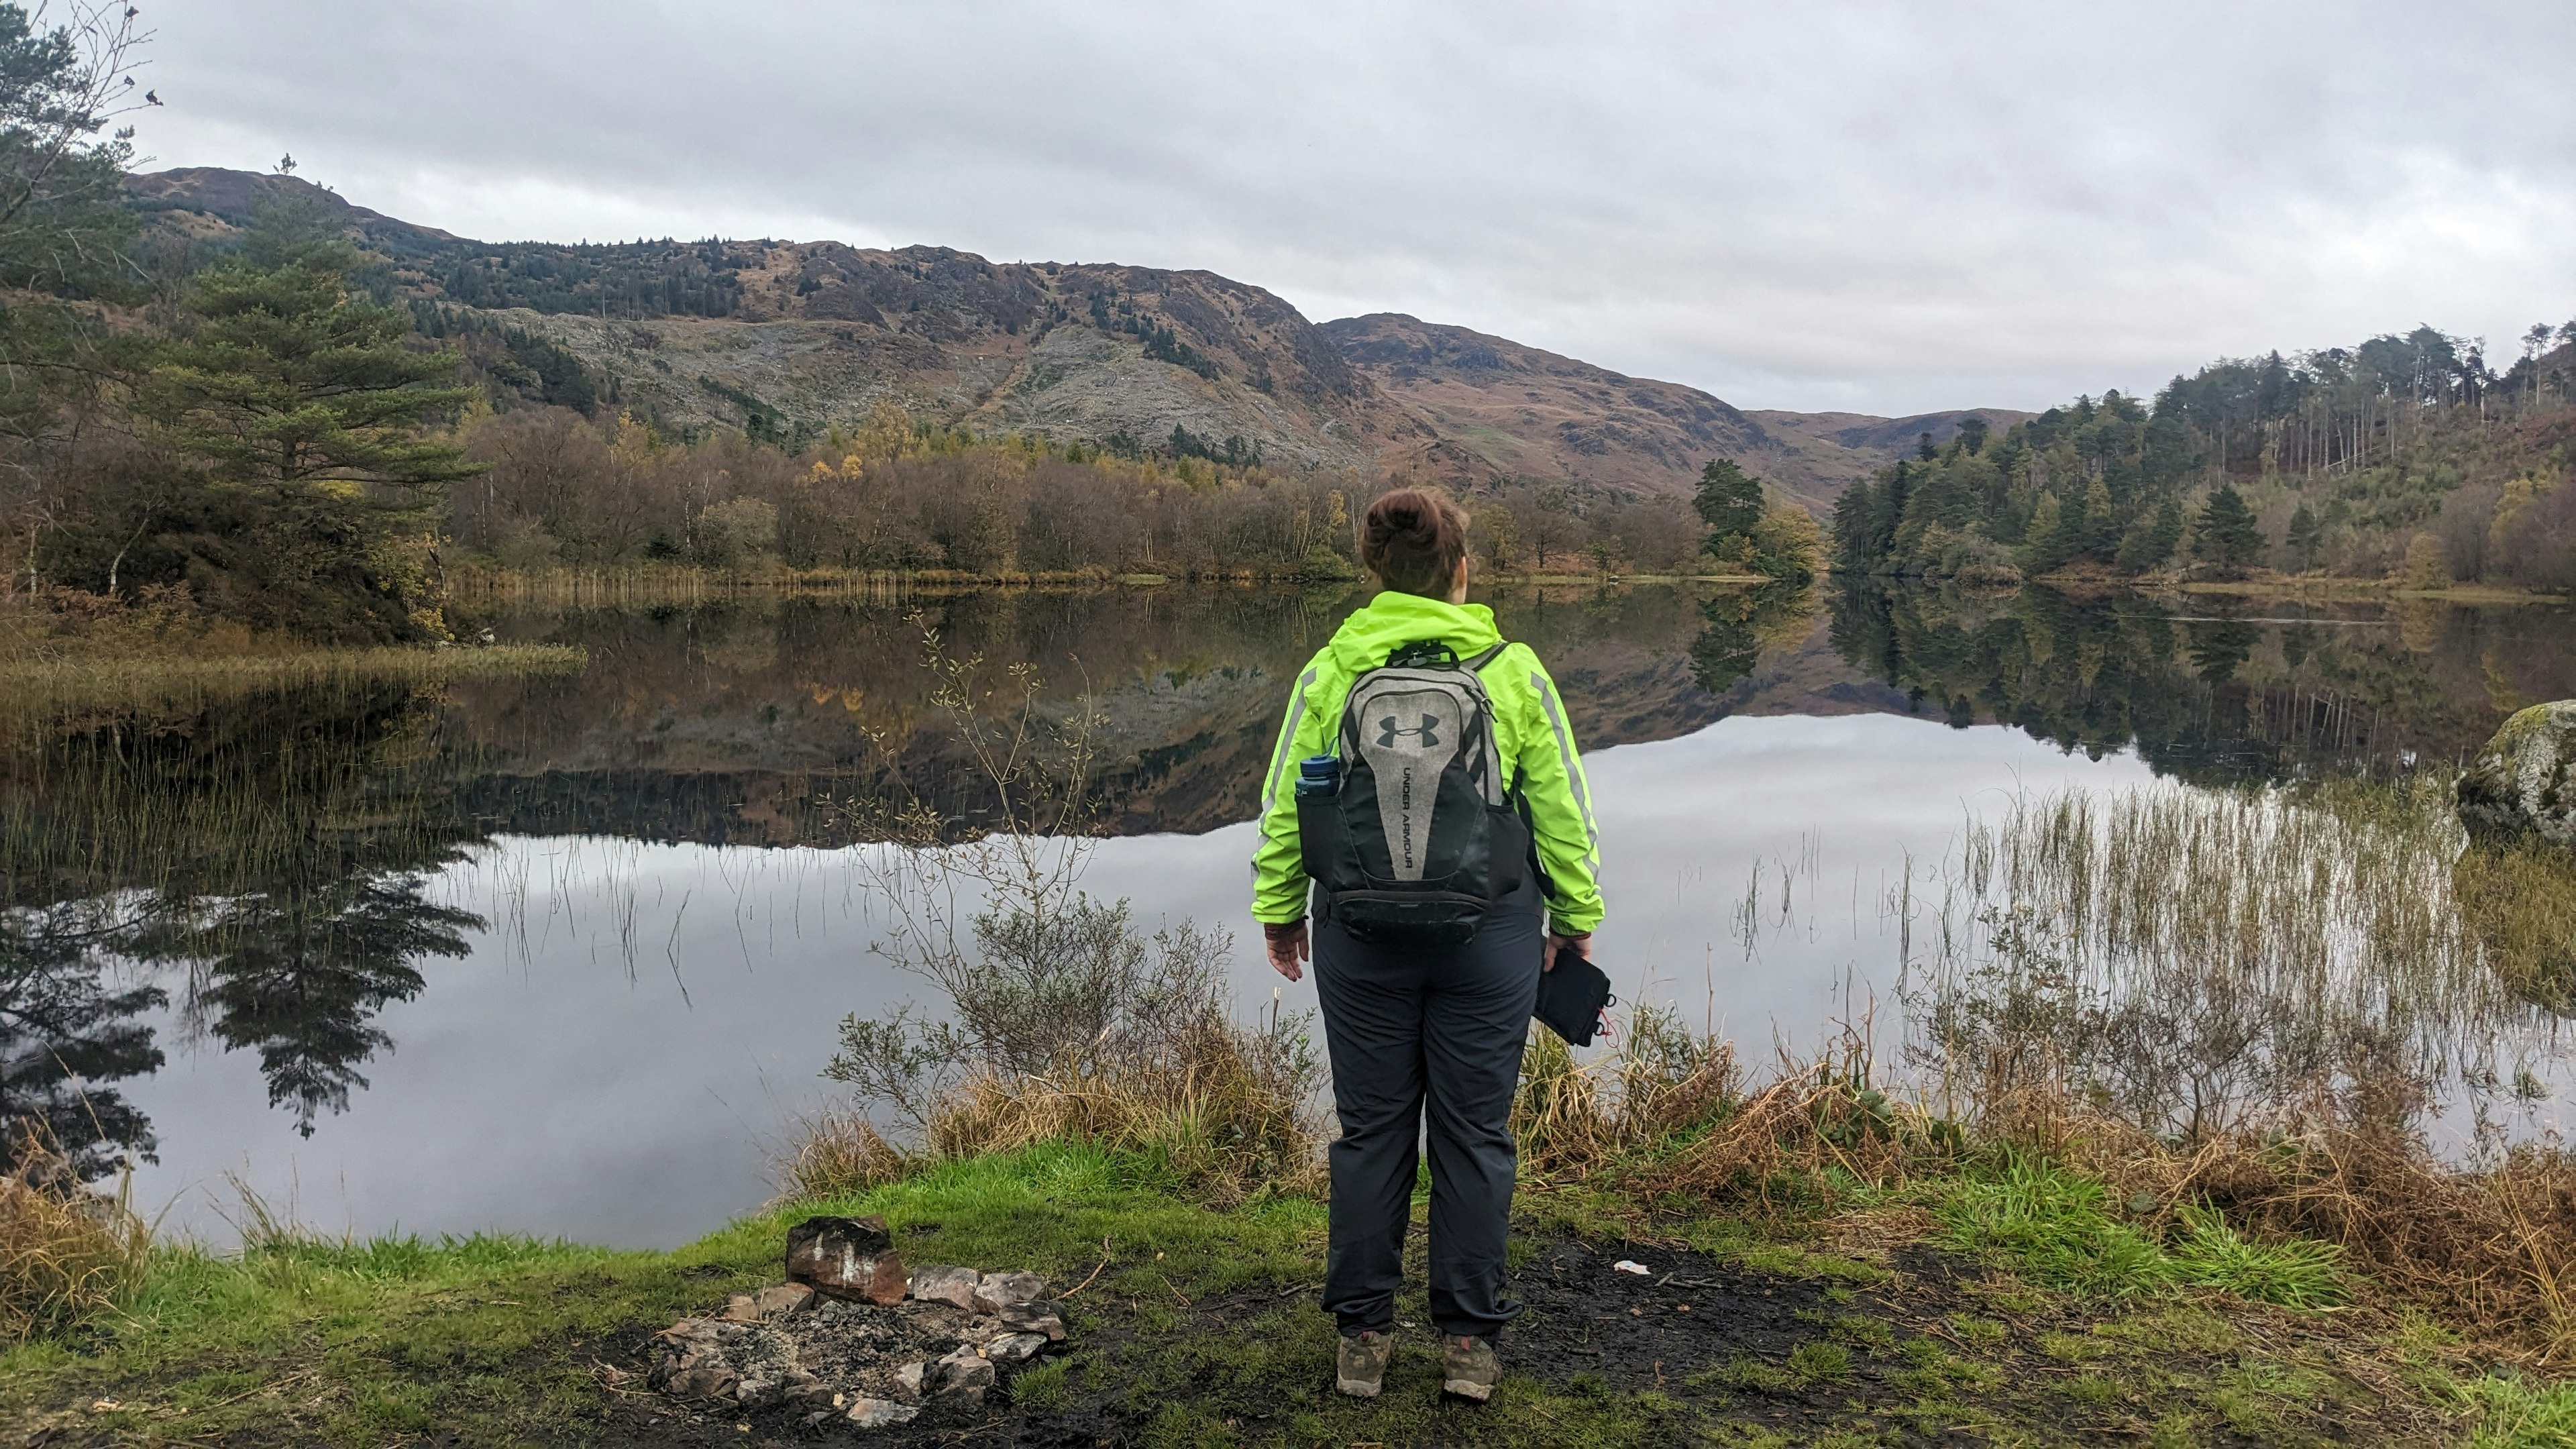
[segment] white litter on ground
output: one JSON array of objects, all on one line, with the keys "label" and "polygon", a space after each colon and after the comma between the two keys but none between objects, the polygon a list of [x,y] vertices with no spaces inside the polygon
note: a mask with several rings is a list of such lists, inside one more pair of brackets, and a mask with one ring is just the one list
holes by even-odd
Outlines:
[{"label": "white litter on ground", "polygon": [[1613,1265],[1614,1270],[1642,1276],[1651,1276],[1651,1270],[1646,1266],[1631,1260],[1622,1259]]}]

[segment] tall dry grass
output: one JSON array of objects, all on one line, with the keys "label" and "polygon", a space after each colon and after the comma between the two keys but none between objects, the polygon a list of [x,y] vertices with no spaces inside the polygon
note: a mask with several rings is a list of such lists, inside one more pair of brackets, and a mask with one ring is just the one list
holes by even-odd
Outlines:
[{"label": "tall dry grass", "polygon": [[35,1335],[65,1332],[113,1306],[140,1281],[149,1251],[148,1226],[131,1210],[126,1183],[113,1197],[88,1190],[48,1144],[30,1137],[19,1142],[14,1165],[0,1179],[0,1343],[21,1343]]}]

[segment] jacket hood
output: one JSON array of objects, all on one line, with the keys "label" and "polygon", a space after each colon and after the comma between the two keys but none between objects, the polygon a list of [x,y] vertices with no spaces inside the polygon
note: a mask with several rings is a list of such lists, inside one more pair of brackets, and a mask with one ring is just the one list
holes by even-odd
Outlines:
[{"label": "jacket hood", "polygon": [[1442,600],[1385,589],[1341,624],[1328,647],[1336,664],[1352,675],[1384,665],[1390,652],[1403,644],[1431,640],[1443,641],[1463,659],[1493,647],[1502,640],[1489,607],[1481,604],[1452,605]]}]

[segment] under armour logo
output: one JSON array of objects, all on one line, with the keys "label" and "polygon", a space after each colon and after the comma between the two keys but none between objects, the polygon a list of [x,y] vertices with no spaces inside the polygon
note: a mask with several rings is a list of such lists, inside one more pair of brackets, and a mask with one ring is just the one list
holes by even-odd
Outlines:
[{"label": "under armour logo", "polygon": [[1423,748],[1437,748],[1439,744],[1437,732],[1438,718],[1426,713],[1421,718],[1421,726],[1417,729],[1398,729],[1393,715],[1381,720],[1378,744],[1381,748],[1391,748],[1399,736],[1418,736]]}]

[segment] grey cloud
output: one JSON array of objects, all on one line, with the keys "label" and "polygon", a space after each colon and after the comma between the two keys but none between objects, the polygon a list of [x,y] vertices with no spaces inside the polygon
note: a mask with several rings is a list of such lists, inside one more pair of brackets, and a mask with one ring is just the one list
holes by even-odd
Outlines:
[{"label": "grey cloud", "polygon": [[1273,288],[1315,317],[1386,308],[1493,331],[1620,369],[1702,385],[1742,405],[1910,410],[1977,403],[2031,406],[2110,385],[2142,388],[2218,354],[2333,343],[2422,321],[2498,340],[2576,307],[2576,100],[2566,86],[2576,31],[2546,7],[2496,5],[1624,4],[658,4],[233,0],[163,13],[155,79],[170,104],[141,139],[168,164],[258,165],[287,148],[361,204],[480,236],[602,236],[620,226],[747,233],[776,218],[853,239],[940,243],[993,255],[1208,268]]}]

